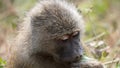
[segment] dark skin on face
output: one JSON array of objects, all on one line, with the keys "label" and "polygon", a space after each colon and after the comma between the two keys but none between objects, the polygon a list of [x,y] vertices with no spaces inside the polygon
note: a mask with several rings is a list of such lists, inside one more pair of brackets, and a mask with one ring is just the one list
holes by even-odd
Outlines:
[{"label": "dark skin on face", "polygon": [[61,62],[69,63],[72,67],[76,68],[77,67],[81,67],[79,66],[80,64],[79,63],[81,58],[83,54],[83,50],[80,40],[80,35],[79,31],[76,31],[70,34],[67,34],[59,38],[58,39],[58,44],[60,47],[61,48],[57,50],[57,54],[59,55],[59,58]]}]

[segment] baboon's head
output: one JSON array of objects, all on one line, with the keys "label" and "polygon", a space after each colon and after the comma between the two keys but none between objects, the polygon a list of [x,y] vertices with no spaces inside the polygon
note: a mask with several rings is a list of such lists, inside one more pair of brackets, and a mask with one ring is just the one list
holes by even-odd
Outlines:
[{"label": "baboon's head", "polygon": [[69,5],[69,4],[64,2],[58,1],[54,0],[56,1],[44,1],[40,2],[37,6],[32,9],[29,14],[31,20],[32,40],[32,46],[34,53],[42,53],[43,55],[47,54],[51,56],[56,60],[59,60],[61,62],[68,62],[72,63],[73,62],[77,62],[81,57],[83,53],[83,49],[82,47],[81,40],[80,38],[83,31],[83,21],[81,15],[79,14],[78,13],[76,9],[73,5]]}]

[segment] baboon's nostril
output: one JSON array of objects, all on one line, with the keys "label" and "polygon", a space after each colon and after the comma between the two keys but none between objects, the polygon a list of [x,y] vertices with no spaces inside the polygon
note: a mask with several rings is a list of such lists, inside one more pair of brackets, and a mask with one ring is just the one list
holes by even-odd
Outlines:
[{"label": "baboon's nostril", "polygon": [[78,55],[75,57],[75,61],[79,61],[82,57],[82,55]]}]

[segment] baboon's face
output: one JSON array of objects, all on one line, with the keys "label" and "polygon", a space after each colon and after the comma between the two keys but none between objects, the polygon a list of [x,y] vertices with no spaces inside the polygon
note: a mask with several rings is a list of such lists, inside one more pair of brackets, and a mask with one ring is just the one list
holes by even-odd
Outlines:
[{"label": "baboon's face", "polygon": [[80,38],[80,32],[78,31],[74,31],[76,32],[71,32],[73,33],[63,35],[54,39],[53,38],[54,44],[55,45],[51,45],[55,47],[55,49],[53,49],[53,54],[51,53],[53,56],[54,60],[56,60],[56,62],[60,62],[67,63],[71,65],[72,65],[73,68],[74,66],[77,67],[81,64],[79,64],[81,58],[83,54],[83,50],[82,45],[80,41],[81,41]]}]

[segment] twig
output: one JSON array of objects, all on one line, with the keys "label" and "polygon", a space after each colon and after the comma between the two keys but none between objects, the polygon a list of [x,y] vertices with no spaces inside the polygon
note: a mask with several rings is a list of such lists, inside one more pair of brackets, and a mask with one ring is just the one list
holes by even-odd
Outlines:
[{"label": "twig", "polygon": [[99,34],[99,35],[92,38],[84,42],[86,43],[86,44],[99,38],[105,35],[105,33],[103,33]]},{"label": "twig", "polygon": [[109,61],[102,64],[106,65],[114,63],[120,62],[120,59],[119,58],[112,61]]}]

